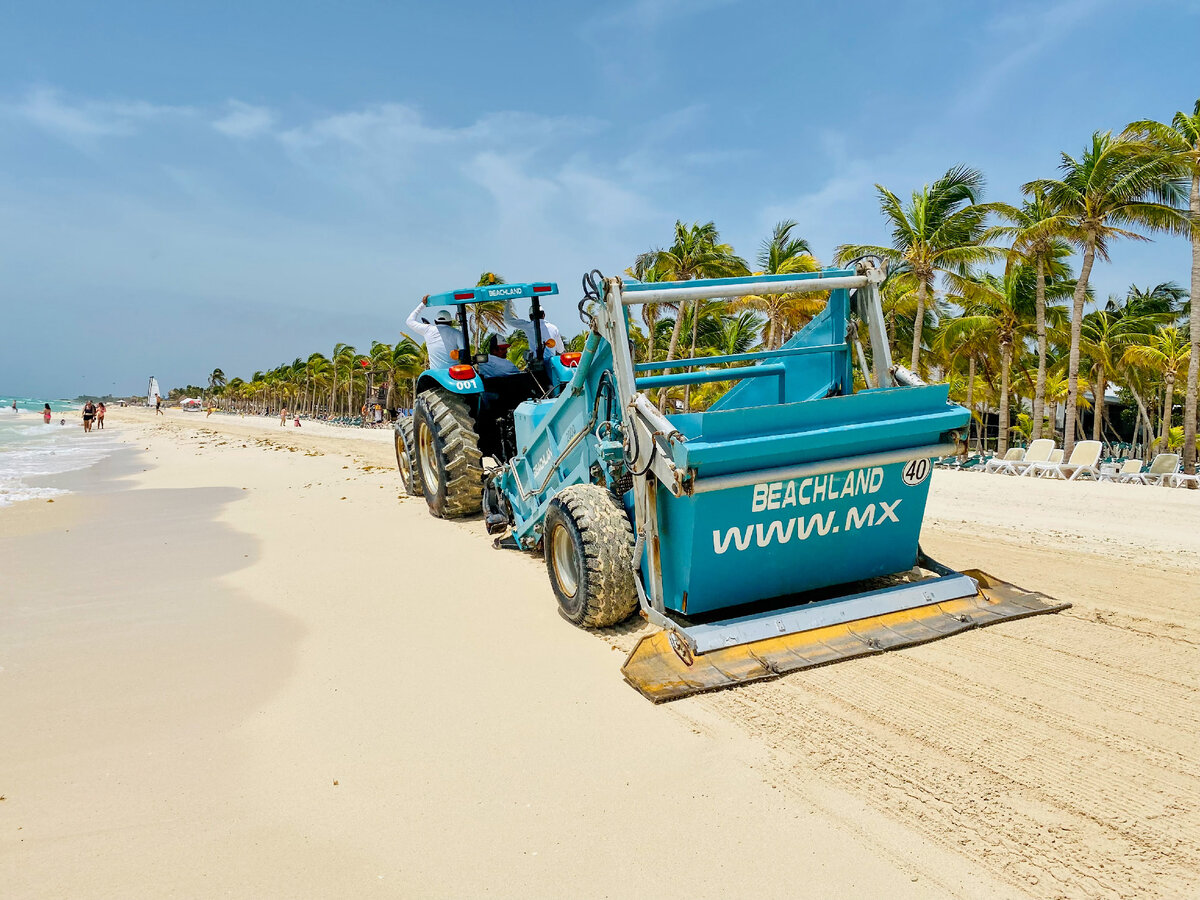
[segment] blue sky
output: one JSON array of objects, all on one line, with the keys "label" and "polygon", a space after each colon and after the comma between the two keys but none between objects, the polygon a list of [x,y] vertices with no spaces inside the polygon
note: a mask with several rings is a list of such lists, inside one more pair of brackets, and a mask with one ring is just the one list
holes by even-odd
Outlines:
[{"label": "blue sky", "polygon": [[[927,3],[857,3],[850,17],[842,4],[647,0],[606,4],[561,2],[457,3],[18,3],[0,1],[0,394],[49,396],[140,391],[151,373],[170,386],[200,382],[215,365],[242,377],[342,341],[366,348],[371,339],[396,340],[405,315],[423,294],[470,284],[485,269],[513,280],[558,280],[564,297],[550,313],[571,333],[581,273],[622,270],[636,253],[668,240],[675,219],[713,221],[747,258],[779,218],[794,218],[823,261],[840,242],[886,242],[873,185],[879,181],[903,196],[960,162],[986,172],[990,199],[1015,200],[1021,182],[1055,173],[1060,151],[1079,152],[1093,131],[1191,108],[1200,89],[1200,2],[1189,0]],[[1093,276],[1098,295],[1170,279],[1187,284],[1190,252],[1181,238],[1119,245]]]}]

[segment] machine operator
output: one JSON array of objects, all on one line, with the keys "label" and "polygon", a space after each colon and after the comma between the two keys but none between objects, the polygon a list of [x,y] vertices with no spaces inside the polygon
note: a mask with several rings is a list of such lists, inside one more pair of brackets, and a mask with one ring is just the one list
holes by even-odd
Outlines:
[{"label": "machine operator", "polygon": [[[427,306],[428,296],[427,294],[406,320],[407,326],[423,338],[427,349],[430,369],[439,370],[447,369],[462,356],[463,338],[460,331],[455,325],[454,317],[451,311],[445,308],[436,308],[431,314]],[[462,362],[470,362],[466,358]]]},{"label": "machine operator", "polygon": [[[562,352],[564,346],[562,337],[557,327],[546,320],[544,310],[539,310],[536,314],[541,335],[543,350],[542,358],[547,359]],[[505,302],[504,317],[505,327],[510,331],[518,329],[524,332],[528,342],[530,358],[536,357],[537,339],[533,320],[517,318],[511,299]]]}]

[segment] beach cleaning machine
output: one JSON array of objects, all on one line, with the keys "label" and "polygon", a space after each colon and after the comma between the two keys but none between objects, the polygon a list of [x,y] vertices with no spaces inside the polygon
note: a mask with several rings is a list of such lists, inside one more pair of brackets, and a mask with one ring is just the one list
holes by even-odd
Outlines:
[{"label": "beach cleaning machine", "polygon": [[[652,701],[664,701],[932,640],[1004,620],[1057,611],[1068,606],[974,570],[958,573],[923,555],[918,541],[935,457],[961,452],[969,412],[948,400],[948,386],[926,383],[891,360],[879,290],[885,272],[865,261],[856,266],[813,273],[654,283],[588,275],[580,311],[589,326],[586,345],[569,363],[569,380],[511,406],[512,448],[468,483],[499,546],[543,551],[561,614],[580,627],[611,627],[637,610],[657,628],[634,647],[621,670],[629,683]],[[700,358],[634,363],[628,311],[638,305],[815,292],[828,293],[825,309],[780,349]],[[418,398],[413,442],[430,448],[417,456],[424,484],[439,485],[439,467],[456,462],[440,455],[429,405],[443,402],[436,386]],[[646,391],[711,382],[730,383],[729,389],[703,412],[661,412]],[[478,401],[455,395],[468,430],[490,391],[484,378]],[[871,364],[856,335],[859,322],[867,326]],[[856,361],[867,387],[854,391]]]}]

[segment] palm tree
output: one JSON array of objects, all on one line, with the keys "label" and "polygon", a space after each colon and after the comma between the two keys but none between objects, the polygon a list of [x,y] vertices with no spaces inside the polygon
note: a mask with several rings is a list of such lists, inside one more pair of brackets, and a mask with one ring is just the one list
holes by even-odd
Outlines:
[{"label": "palm tree", "polygon": [[1139,320],[1106,310],[1092,313],[1085,316],[1081,330],[1080,345],[1081,355],[1089,361],[1088,374],[1094,398],[1093,440],[1102,440],[1102,432],[1105,409],[1105,395],[1109,384],[1118,379],[1124,366],[1124,355],[1127,347],[1143,338],[1136,327]]},{"label": "palm tree", "polygon": [[980,171],[957,165],[932,184],[914,192],[907,207],[887,188],[876,184],[881,210],[892,229],[892,245],[888,247],[868,245],[842,245],[835,250],[836,260],[843,264],[861,256],[878,256],[909,272],[915,280],[916,300],[911,367],[915,373],[919,366],[926,304],[933,291],[936,275],[967,277],[972,267],[996,259],[1000,252],[987,243],[986,219],[993,207],[980,202],[985,180]]},{"label": "palm tree", "polygon": [[1079,347],[1084,307],[1091,271],[1097,255],[1107,261],[1109,244],[1119,237],[1148,241],[1146,237],[1123,226],[1134,226],[1149,232],[1187,233],[1190,229],[1189,217],[1178,209],[1183,194],[1175,179],[1179,165],[1169,157],[1149,152],[1147,145],[1125,138],[1114,138],[1110,132],[1095,132],[1090,145],[1078,159],[1062,153],[1061,179],[1038,179],[1023,186],[1026,193],[1041,193],[1076,235],[1083,248],[1083,259],[1073,298],[1068,374],[1068,393],[1064,434],[1064,454],[1069,456],[1073,448],[1078,404]]},{"label": "palm tree", "polygon": [[[633,265],[625,269],[626,275],[643,283],[670,281],[670,279],[658,265],[658,257],[662,252],[661,248],[637,255]],[[651,304],[642,304],[642,317],[650,334],[656,333],[662,307],[667,307],[677,311],[675,304]],[[645,361],[653,361],[656,342],[646,342],[647,354]]]},{"label": "palm tree", "polygon": [[1020,261],[1034,265],[1036,276],[1036,326],[1038,366],[1033,403],[1031,440],[1040,439],[1044,416],[1045,390],[1047,371],[1047,348],[1045,290],[1047,273],[1068,253],[1064,238],[1077,237],[1070,222],[1058,214],[1042,192],[1030,193],[1019,208],[997,203],[994,208],[1013,225],[994,229],[994,234],[1009,234],[1013,240],[1008,262],[1009,267]]},{"label": "palm tree", "polygon": [[[911,355],[916,331],[916,313],[918,306],[918,291],[916,282],[910,273],[900,270],[889,273],[881,288],[881,303],[887,328],[887,333],[892,343],[892,359],[902,358],[906,355]],[[921,333],[927,335],[934,334],[938,320],[950,311],[950,306],[943,299],[935,297],[926,300],[923,310]]]},{"label": "palm tree", "polygon": [[[639,259],[638,265],[655,267],[665,280],[683,281],[699,278],[725,277],[749,273],[744,260],[736,255],[731,246],[720,242],[720,235],[713,222],[687,226],[680,220],[675,225],[674,243],[668,249],[651,251]],[[676,316],[666,360],[675,359],[683,316],[681,311]],[[699,317],[693,316],[692,348],[694,352]],[[665,391],[660,398],[660,404],[665,404]]]},{"label": "palm tree", "polygon": [[226,386],[227,379],[223,371],[219,368],[214,368],[209,377],[208,382],[210,390],[215,391]]},{"label": "palm tree", "polygon": [[1188,292],[1173,281],[1167,281],[1148,288],[1140,288],[1132,283],[1123,302],[1111,296],[1105,308],[1109,311],[1121,311],[1123,315],[1141,317],[1152,316],[1162,323],[1169,323],[1178,315],[1181,302],[1188,296]]},{"label": "palm tree", "polygon": [[416,389],[416,379],[427,367],[427,353],[423,345],[417,343],[405,334],[392,349],[392,368],[397,380],[404,379],[410,382],[410,394],[409,399],[415,401]]},{"label": "palm tree", "polygon": [[[828,291],[815,294],[757,295],[744,297],[741,303],[766,314],[766,327],[764,339],[767,349],[778,349],[788,337],[816,315],[828,300]],[[763,241],[756,261],[760,269],[755,275],[789,274],[819,271],[820,265],[812,255],[808,242],[802,238],[791,236],[798,223],[790,220],[784,220],[776,224],[771,236]]]},{"label": "palm tree", "polygon": [[716,355],[734,355],[752,352],[759,344],[765,323],[763,317],[752,311],[747,310],[737,314],[722,316],[719,322],[719,326],[712,338],[710,348]]},{"label": "palm tree", "polygon": [[1192,222],[1191,237],[1192,260],[1190,302],[1192,322],[1191,333],[1191,351],[1185,397],[1183,451],[1184,471],[1192,475],[1196,469],[1196,444],[1198,393],[1200,378],[1200,326],[1196,325],[1196,311],[1200,306],[1200,99],[1197,99],[1191,115],[1177,110],[1169,125],[1150,120],[1143,120],[1129,124],[1127,131],[1142,138],[1166,157],[1179,165],[1190,178],[1189,211]]},{"label": "palm tree", "polygon": [[[471,311],[475,334],[474,345],[477,349],[482,346],[486,332],[490,329],[498,332],[504,325],[504,301],[487,301],[471,305]],[[505,284],[505,278],[493,272],[482,272],[475,286],[484,287]]]},{"label": "palm tree", "polygon": [[1149,369],[1162,377],[1164,385],[1162,418],[1158,440],[1165,446],[1171,422],[1176,382],[1179,369],[1190,364],[1191,348],[1186,331],[1173,327],[1164,327],[1150,335],[1145,344],[1133,344],[1126,349],[1123,358],[1127,363]]},{"label": "palm tree", "polygon": [[1002,454],[1008,450],[1010,383],[1014,351],[1035,328],[1035,273],[1023,265],[1009,270],[1002,279],[991,274],[974,281],[964,282],[963,315],[946,322],[942,340],[949,345],[983,338],[988,339],[1000,350],[1000,376],[998,453]]},{"label": "palm tree", "polygon": [[392,396],[396,375],[393,346],[385,343],[373,340],[369,354],[371,369],[374,376],[382,380],[386,387],[385,392],[384,406],[390,409]]},{"label": "palm tree", "polygon": [[[982,386],[977,375],[977,362],[988,352],[991,336],[986,329],[957,329],[945,327],[938,331],[930,349],[944,362],[952,399],[961,400],[973,417],[968,424],[967,445],[971,444],[971,428],[977,420],[982,427],[983,419],[975,409],[975,392]],[[960,374],[955,367],[963,357],[967,362],[967,372]],[[979,447],[983,451],[983,436],[980,434]]]}]

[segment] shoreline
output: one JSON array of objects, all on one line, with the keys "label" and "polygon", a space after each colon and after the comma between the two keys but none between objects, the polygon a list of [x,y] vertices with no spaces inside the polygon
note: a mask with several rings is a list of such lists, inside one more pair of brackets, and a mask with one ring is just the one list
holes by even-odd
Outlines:
[{"label": "shoreline", "polygon": [[[78,494],[0,509],[0,554],[19,591],[0,598],[0,718],[24,724],[0,752],[0,875],[17,896],[127,894],[134,883],[146,894],[612,896],[677,890],[683,870],[695,896],[727,895],[729,883],[768,897],[799,883],[815,894],[912,897],[1116,897],[1131,891],[1181,897],[1197,885],[1199,676],[1193,664],[1200,623],[1194,587],[1199,554],[1191,492],[935,472],[925,530],[926,550],[950,565],[976,567],[1075,603],[1067,613],[1015,622],[909,649],[654,708],[620,680],[619,663],[643,626],[636,623],[598,635],[573,628],[559,618],[541,560],[493,550],[478,520],[433,520],[420,500],[401,498],[388,429],[353,437],[222,417],[158,416],[114,418],[125,446],[101,465],[74,473]],[[673,866],[632,848],[644,838],[669,843]],[[95,575],[81,580],[77,560],[98,560]]]}]

